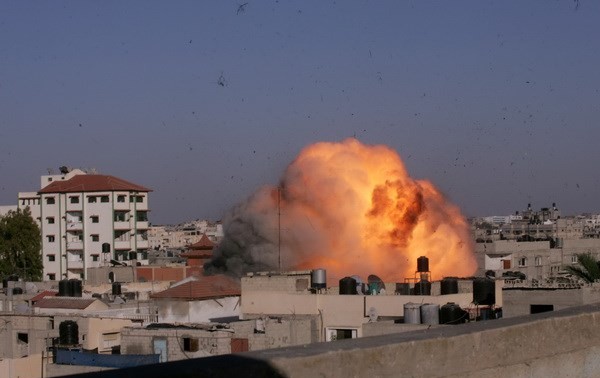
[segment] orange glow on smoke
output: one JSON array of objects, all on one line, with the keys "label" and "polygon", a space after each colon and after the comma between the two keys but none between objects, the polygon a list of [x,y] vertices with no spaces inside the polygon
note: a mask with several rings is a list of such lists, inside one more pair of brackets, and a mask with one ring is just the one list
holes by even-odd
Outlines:
[{"label": "orange glow on smoke", "polygon": [[[458,207],[447,202],[442,194],[428,181],[412,179],[407,173],[403,163],[395,151],[383,145],[372,146],[364,145],[353,138],[339,143],[318,143],[306,147],[288,167],[283,177],[280,199],[276,188],[265,188],[254,195],[246,206],[248,211],[265,214],[261,221],[265,229],[278,230],[280,224],[282,269],[287,270],[325,268],[330,281],[356,274],[365,279],[370,274],[376,274],[386,281],[396,281],[415,276],[417,258],[422,255],[429,257],[429,264],[434,280],[446,276],[467,276],[474,273],[476,265],[468,226]],[[277,267],[277,254],[269,253],[271,266]],[[276,231],[271,231],[271,240],[279,240]]]}]

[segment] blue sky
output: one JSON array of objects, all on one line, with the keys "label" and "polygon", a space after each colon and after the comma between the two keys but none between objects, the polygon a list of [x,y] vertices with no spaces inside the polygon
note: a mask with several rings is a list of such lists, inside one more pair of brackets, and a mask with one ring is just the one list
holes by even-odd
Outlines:
[{"label": "blue sky", "polygon": [[173,223],[197,218],[220,219],[226,210],[264,184],[275,184],[285,168],[305,145],[320,141],[339,141],[353,136],[367,144],[387,144],[399,152],[413,177],[430,179],[468,216],[512,213],[525,208],[530,201],[536,209],[556,202],[564,214],[599,211],[600,180],[598,171],[600,130],[600,3],[582,0],[540,1],[221,1],[54,1],[50,2],[0,1],[0,205],[15,204],[17,192],[38,190],[39,176],[62,165],[93,168],[151,188],[152,223]]}]

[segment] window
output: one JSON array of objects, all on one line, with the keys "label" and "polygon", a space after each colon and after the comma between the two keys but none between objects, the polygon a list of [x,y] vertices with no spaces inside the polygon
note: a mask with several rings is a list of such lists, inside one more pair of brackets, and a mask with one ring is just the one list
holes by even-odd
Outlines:
[{"label": "window", "polygon": [[94,254],[92,256],[91,254],[92,260],[93,261],[99,261],[99,255],[95,254]]},{"label": "window", "polygon": [[99,242],[99,235],[97,234],[92,234],[91,237],[92,242]]},{"label": "window", "polygon": [[46,219],[48,224],[54,224],[55,222],[55,218],[53,217],[47,217]]},{"label": "window", "polygon": [[538,305],[530,305],[530,314],[533,314],[545,312],[549,312],[554,311],[554,306],[552,305],[545,304],[542,304]]},{"label": "window", "polygon": [[79,202],[79,196],[71,196],[72,197],[69,197],[71,205],[72,204],[78,204]]},{"label": "window", "polygon": [[53,197],[47,197],[46,199],[46,203],[47,205],[51,205],[55,204],[55,198]]},{"label": "window", "polygon": [[143,198],[145,197],[141,196],[130,196],[130,202],[134,202],[141,203],[143,202]]},{"label": "window", "polygon": [[55,242],[55,236],[53,235],[47,235],[47,241],[51,243],[54,242]]},{"label": "window", "polygon": [[120,211],[114,213],[114,221],[117,222],[123,222],[127,221],[126,218],[126,212]]},{"label": "window", "polygon": [[540,256],[536,256],[535,259],[535,266],[542,266],[542,257]]},{"label": "window", "polygon": [[571,255],[571,263],[576,264],[574,263],[578,263],[578,257],[577,255],[573,255],[572,257]]},{"label": "window", "polygon": [[137,211],[136,213],[136,217],[137,221],[142,222],[148,221],[147,214],[147,212],[145,211]]},{"label": "window", "polygon": [[88,203],[95,203],[97,202],[97,198],[94,196],[89,196],[88,199]]},{"label": "window", "polygon": [[523,267],[527,266],[527,258],[525,257],[523,257],[518,260],[518,265],[519,267]]},{"label": "window", "polygon": [[55,255],[51,254],[53,255],[48,255],[48,261],[55,261]]},{"label": "window", "polygon": [[199,348],[198,338],[184,337],[183,338],[183,347],[184,351],[189,352],[196,352],[200,349]]},{"label": "window", "polygon": [[18,342],[22,342],[23,343],[28,344],[28,333],[19,333],[21,332],[17,333],[17,338]]},{"label": "window", "polygon": [[104,203],[108,203],[109,201],[109,196],[101,196],[101,202]]},{"label": "window", "polygon": [[48,273],[47,276],[48,276],[48,280],[53,281],[56,279],[56,275],[53,273]]},{"label": "window", "polygon": [[99,216],[92,216],[90,217],[92,222],[93,223],[99,223]]},{"label": "window", "polygon": [[124,195],[118,195],[117,198],[117,202],[122,203],[124,203],[126,200],[126,196]]}]

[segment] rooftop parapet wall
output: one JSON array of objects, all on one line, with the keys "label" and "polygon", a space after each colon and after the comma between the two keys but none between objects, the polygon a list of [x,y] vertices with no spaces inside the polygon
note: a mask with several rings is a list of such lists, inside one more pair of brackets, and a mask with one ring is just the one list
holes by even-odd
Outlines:
[{"label": "rooftop parapet wall", "polygon": [[513,318],[479,322],[462,325],[432,328],[427,330],[294,347],[176,362],[110,372],[111,375],[93,374],[84,377],[121,377],[142,376],[149,378],[165,376],[180,377],[198,377],[204,374],[217,377],[233,376],[238,373],[247,376],[293,377],[317,376],[328,377],[392,377],[401,376],[424,377],[546,377],[551,376],[596,377],[600,367],[600,361],[597,357],[600,352],[600,303],[557,311]]}]

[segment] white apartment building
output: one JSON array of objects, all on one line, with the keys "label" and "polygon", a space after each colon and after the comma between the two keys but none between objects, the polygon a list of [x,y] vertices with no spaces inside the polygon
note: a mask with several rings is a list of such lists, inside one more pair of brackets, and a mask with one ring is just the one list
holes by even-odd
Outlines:
[{"label": "white apartment building", "polygon": [[77,278],[86,279],[86,269],[110,265],[113,259],[130,265],[147,264],[148,234],[148,197],[149,189],[109,175],[89,174],[80,170],[61,169],[62,174],[41,176],[41,191],[19,193],[19,209],[29,207],[34,219],[37,219],[42,235],[42,251],[44,271],[44,280],[59,280],[65,278]]}]

